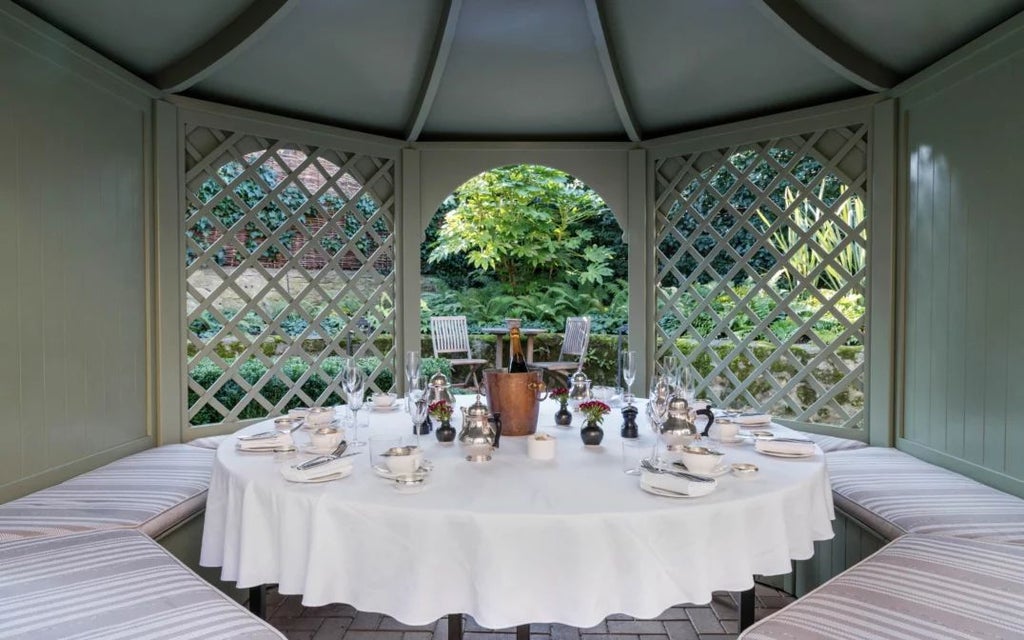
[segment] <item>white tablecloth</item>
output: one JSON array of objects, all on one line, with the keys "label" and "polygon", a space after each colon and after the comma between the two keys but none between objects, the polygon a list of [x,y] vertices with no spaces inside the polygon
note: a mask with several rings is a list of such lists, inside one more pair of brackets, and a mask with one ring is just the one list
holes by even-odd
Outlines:
[{"label": "white tablecloth", "polygon": [[[605,440],[599,448],[583,448],[577,423],[571,430],[553,426],[554,401],[545,401],[539,429],[558,438],[556,460],[542,463],[526,457],[526,438],[504,438],[491,463],[465,462],[458,445],[442,446],[430,435],[423,438],[427,455],[435,464],[428,486],[420,494],[402,495],[371,471],[367,455],[354,456],[356,471],[346,479],[322,484],[294,484],[283,480],[273,455],[236,452],[234,438],[227,439],[218,450],[207,505],[201,565],[222,568],[222,578],[244,587],[277,583],[282,594],[301,594],[307,607],[342,601],[365,611],[384,612],[407,624],[426,624],[450,613],[469,613],[483,626],[498,628],[528,623],[558,622],[588,628],[614,612],[648,619],[679,603],[708,603],[714,590],[741,591],[752,587],[752,576],[788,573],[791,560],[812,557],[814,541],[832,538],[833,503],[823,454],[803,459],[775,459],[755,452],[750,444],[726,445],[727,462],[755,462],[761,471],[752,477],[723,476],[715,493],[696,499],[670,499],[647,494],[638,487],[638,477],[622,473],[618,410],[605,417]],[[370,433],[412,433],[408,415],[369,413]],[[641,419],[644,440],[654,441]],[[267,423],[248,427],[249,432],[266,429]]]}]

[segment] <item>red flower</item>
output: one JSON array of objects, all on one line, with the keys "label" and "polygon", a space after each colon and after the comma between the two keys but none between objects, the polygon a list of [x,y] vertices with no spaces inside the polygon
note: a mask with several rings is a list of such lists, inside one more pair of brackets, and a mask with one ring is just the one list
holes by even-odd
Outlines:
[{"label": "red flower", "polygon": [[428,407],[428,411],[431,416],[443,422],[450,420],[453,414],[453,409],[450,403],[443,400],[432,402]]},{"label": "red flower", "polygon": [[592,400],[579,403],[579,410],[587,417],[588,421],[601,424],[604,415],[610,412],[611,407],[602,401]]},{"label": "red flower", "polygon": [[567,402],[569,391],[564,387],[558,387],[553,389],[549,393],[549,397],[561,403]]}]

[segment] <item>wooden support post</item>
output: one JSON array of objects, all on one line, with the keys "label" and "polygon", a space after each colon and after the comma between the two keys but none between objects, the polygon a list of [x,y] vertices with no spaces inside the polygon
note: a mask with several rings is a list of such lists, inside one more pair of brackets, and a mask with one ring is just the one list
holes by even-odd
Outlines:
[{"label": "wooden support post", "polygon": [[516,640],[530,640],[530,627],[529,623],[524,625],[520,625],[516,627]]}]

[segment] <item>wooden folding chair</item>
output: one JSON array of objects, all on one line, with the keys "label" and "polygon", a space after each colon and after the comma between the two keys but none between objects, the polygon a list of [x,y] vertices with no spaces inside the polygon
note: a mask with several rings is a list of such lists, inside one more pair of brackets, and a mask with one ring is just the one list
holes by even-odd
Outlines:
[{"label": "wooden folding chair", "polygon": [[472,356],[468,333],[467,321],[465,316],[444,316],[430,318],[431,334],[434,356],[439,357],[445,354],[464,354],[465,357],[449,358],[453,368],[464,365],[469,367],[469,372],[462,386],[467,386],[471,381],[474,387],[479,386],[477,375],[477,369],[488,362],[484,359],[476,358]]}]

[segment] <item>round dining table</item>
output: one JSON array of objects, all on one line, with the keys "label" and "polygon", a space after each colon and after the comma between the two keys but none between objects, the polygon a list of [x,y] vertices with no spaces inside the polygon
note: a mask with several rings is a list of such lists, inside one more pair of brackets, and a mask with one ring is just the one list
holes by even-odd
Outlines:
[{"label": "round dining table", "polygon": [[[236,438],[228,437],[218,448],[208,496],[200,564],[221,569],[221,577],[243,588],[276,583],[281,594],[300,594],[306,607],[345,602],[360,610],[385,613],[408,625],[428,624],[450,613],[469,614],[487,628],[554,622],[589,628],[614,613],[652,619],[673,605],[709,603],[715,590],[742,591],[753,589],[753,576],[787,574],[793,561],[812,557],[815,541],[832,538],[833,507],[829,480],[822,451],[805,458],[780,458],[759,454],[749,442],[714,444],[726,452],[726,463],[754,462],[760,470],[750,476],[722,475],[714,492],[698,498],[668,498],[641,491],[638,476],[624,473],[618,407],[605,417],[603,443],[587,448],[580,439],[581,417],[568,429],[554,425],[555,401],[544,401],[537,430],[555,438],[556,458],[544,462],[527,457],[527,437],[503,437],[490,462],[468,462],[457,443],[443,445],[431,434],[420,436],[425,454],[434,467],[418,493],[399,492],[393,482],[375,474],[367,453],[353,456],[354,472],[341,479],[318,484],[285,481],[280,468],[310,457],[238,451]],[[369,412],[359,437],[412,436],[411,416],[399,409]],[[640,418],[644,448],[655,441]],[[249,426],[241,434],[267,429],[270,421]],[[459,398],[458,405],[468,406],[472,396]],[[306,435],[295,432],[300,449]]]}]

